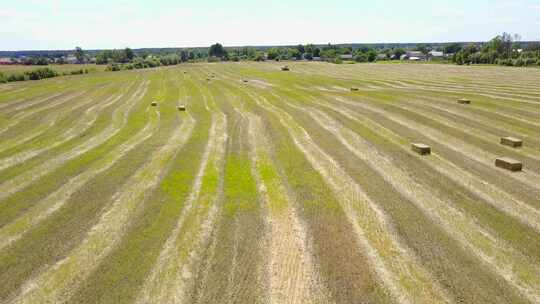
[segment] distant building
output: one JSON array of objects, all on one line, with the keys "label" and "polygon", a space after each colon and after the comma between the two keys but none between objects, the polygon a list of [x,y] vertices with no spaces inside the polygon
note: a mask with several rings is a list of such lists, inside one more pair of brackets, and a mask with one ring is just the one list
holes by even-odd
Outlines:
[{"label": "distant building", "polygon": [[381,54],[377,54],[377,58],[375,59],[380,60],[387,60],[388,58],[387,54],[383,53],[379,53]]},{"label": "distant building", "polygon": [[16,63],[12,61],[11,58],[5,57],[1,58],[0,59],[0,65],[11,65]]},{"label": "distant building", "polygon": [[351,54],[342,54],[344,55],[340,55],[340,59],[345,60],[353,60],[353,55]]},{"label": "distant building", "polygon": [[441,51],[430,51],[429,54],[430,57],[437,58],[442,58],[444,57],[444,53]]},{"label": "distant building", "polygon": [[415,61],[426,60],[427,58],[427,56],[426,55],[419,51],[407,51],[406,54],[402,55],[400,59],[403,60],[408,60]]},{"label": "distant building", "polygon": [[[71,64],[75,64],[79,63],[79,62],[76,57],[75,55],[69,55],[64,59],[65,63]],[[83,60],[84,62],[84,59]]]},{"label": "distant building", "polygon": [[313,56],[312,61],[321,61],[321,57],[314,57]]}]

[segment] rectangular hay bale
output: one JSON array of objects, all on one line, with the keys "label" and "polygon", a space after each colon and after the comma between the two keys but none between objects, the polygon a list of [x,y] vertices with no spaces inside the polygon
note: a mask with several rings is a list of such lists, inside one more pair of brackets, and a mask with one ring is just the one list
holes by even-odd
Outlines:
[{"label": "rectangular hay bale", "polygon": [[472,102],[468,99],[462,98],[463,99],[459,99],[458,102],[460,104],[469,104]]},{"label": "rectangular hay bale", "polygon": [[523,143],[524,142],[520,139],[513,137],[502,137],[500,143],[511,147],[521,147]]},{"label": "rectangular hay bale", "polygon": [[177,109],[180,111],[186,111],[186,106],[184,105],[180,105],[176,107],[178,108]]},{"label": "rectangular hay bale", "polygon": [[497,167],[512,171],[521,171],[523,166],[521,162],[507,157],[500,157],[495,160],[495,164]]},{"label": "rectangular hay bale", "polygon": [[154,102],[151,102],[151,106],[157,106],[157,102],[156,101],[152,101]]},{"label": "rectangular hay bale", "polygon": [[412,143],[411,147],[413,151],[421,155],[427,155],[431,153],[431,149],[430,146],[420,143]]},{"label": "rectangular hay bale", "polygon": [[350,90],[353,91],[359,91],[359,88],[355,87],[351,87]]}]

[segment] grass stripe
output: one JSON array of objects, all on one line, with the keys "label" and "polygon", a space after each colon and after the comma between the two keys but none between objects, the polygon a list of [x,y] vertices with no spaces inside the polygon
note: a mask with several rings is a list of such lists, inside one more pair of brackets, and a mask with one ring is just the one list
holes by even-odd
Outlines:
[{"label": "grass stripe", "polygon": [[[5,154],[10,156],[0,159],[0,170],[16,165],[40,154],[48,151],[78,136],[84,136],[84,133],[93,125],[101,111],[120,99],[123,95],[113,96],[107,98],[104,104],[96,103],[93,97],[86,102],[80,104],[72,110],[66,110],[62,114],[63,118],[58,121],[52,120],[51,128],[45,130],[42,126],[38,132],[43,136],[31,136],[32,141],[28,142],[18,140],[20,143],[15,147],[0,153],[0,157]],[[79,119],[74,120],[75,116]],[[72,121],[75,125],[71,125]]]},{"label": "grass stripe", "polygon": [[174,229],[168,238],[160,253],[156,264],[140,293],[137,302],[142,303],[164,302],[169,303],[184,303],[188,298],[186,294],[194,283],[191,276],[197,269],[198,257],[209,236],[209,230],[213,224],[217,210],[217,201],[221,187],[222,168],[225,145],[227,139],[225,115],[215,114],[213,120],[209,138],[199,169],[188,198]]},{"label": "grass stripe", "polygon": [[103,257],[107,255],[121,239],[123,235],[123,226],[126,225],[139,204],[144,193],[157,185],[163,165],[168,162],[188,139],[193,128],[194,121],[188,118],[174,133],[166,144],[162,147],[152,156],[151,160],[138,170],[115,196],[113,205],[101,216],[99,221],[91,230],[82,244],[73,250],[69,256],[37,277],[29,281],[23,286],[21,294],[14,299],[12,303],[31,303],[56,302],[70,296],[76,286],[96,268]]},{"label": "grass stripe", "polygon": [[202,262],[198,272],[194,275],[194,279],[198,282],[191,293],[196,302],[203,303],[213,303],[217,301],[232,302],[266,303],[267,295],[265,291],[264,274],[265,265],[263,253],[264,243],[264,225],[255,180],[252,174],[252,165],[248,154],[246,120],[235,111],[235,100],[225,95],[214,84],[210,88],[214,95],[214,99],[221,110],[227,117],[228,140],[225,161],[223,187],[224,195],[222,208],[218,213],[215,228],[210,240],[206,254],[201,257]]},{"label": "grass stripe", "polygon": [[[538,219],[540,213],[521,200],[483,179],[460,168],[437,152],[434,152],[430,158],[424,158],[424,162],[429,165],[429,168],[446,177],[462,187],[473,193],[484,201],[503,211],[537,230],[540,226]],[[371,142],[378,143],[383,138],[394,145],[398,146],[405,152],[410,155],[415,155],[410,150],[410,143],[404,138],[367,117],[357,115],[353,112],[344,108],[338,108],[334,107],[330,104],[314,101],[314,103],[322,107],[328,114],[340,119],[352,129],[362,134],[363,137],[368,138]],[[473,212],[483,214],[488,213],[483,204],[478,212]],[[420,165],[416,160],[413,165],[417,167]],[[388,148],[388,153],[394,153],[396,152]],[[505,222],[503,227],[508,227],[508,223]],[[385,140],[380,143],[385,144]],[[427,168],[421,170],[425,172]],[[337,114],[332,115],[333,111]],[[345,122],[349,119],[350,123]],[[360,123],[361,128],[357,127]]]},{"label": "grass stripe", "polygon": [[71,179],[59,189],[52,193],[44,199],[35,204],[31,209],[26,211],[23,215],[7,225],[0,228],[0,250],[14,241],[18,239],[28,230],[42,221],[60,208],[68,201],[69,197],[81,188],[81,187],[98,174],[108,169],[125,154],[136,147],[142,142],[149,138],[155,130],[158,121],[157,116],[151,118],[151,122],[142,130],[134,136],[102,157],[85,171]]},{"label": "grass stripe", "polygon": [[[111,203],[113,196],[125,183],[148,159],[155,148],[163,144],[170,132],[160,126],[160,132],[157,132],[136,149],[131,150],[108,170],[98,175],[86,183],[83,187],[73,194],[63,206],[41,223],[26,233],[24,237],[14,242],[0,254],[0,281],[5,282],[0,288],[0,301],[4,300],[17,291],[28,278],[39,274],[49,265],[53,264],[65,258],[68,253],[81,243],[88,230],[94,225],[97,219]],[[87,161],[93,161],[111,148],[117,144],[114,140],[95,151],[93,155],[86,155],[71,167],[64,167],[57,172],[58,176],[69,176],[77,174],[69,170],[84,168]],[[15,204],[3,205],[2,216],[24,211],[24,205],[32,204],[36,199],[36,194],[32,192],[24,192],[14,198]],[[116,139],[119,144],[130,137],[132,132],[137,132],[139,123],[143,127],[147,120],[144,105],[130,120],[129,127],[122,131]],[[47,193],[47,189],[50,185],[46,184],[45,188],[32,190],[41,190]],[[53,176],[49,180],[56,181],[60,178]]]},{"label": "grass stripe", "polygon": [[[411,117],[396,113],[390,109],[386,109],[382,106],[376,106],[364,103],[350,101],[340,98],[339,101],[343,103],[350,103],[358,107],[366,109],[386,116],[392,120],[415,129],[421,130],[424,135],[441,145],[451,149],[459,149],[459,151],[474,160],[485,165],[493,166],[493,162],[497,156],[489,151],[468,143],[463,140],[452,135],[448,135],[440,130],[433,127],[424,122],[418,122]],[[540,191],[540,176],[536,171],[536,167],[531,159],[531,165],[534,171],[526,171],[516,174],[512,174],[503,170],[496,170],[501,175],[505,175],[507,178],[516,180],[530,188],[531,190],[536,192]],[[492,150],[500,150],[502,148],[489,145]]]},{"label": "grass stripe", "polygon": [[[199,166],[201,156],[207,141],[210,124],[210,115],[201,110],[201,105],[191,105],[189,114],[197,118],[196,125],[190,138],[172,160],[166,165],[167,169],[158,187],[148,193],[127,227],[125,235],[117,247],[83,283],[70,300],[73,303],[93,303],[97,301],[104,303],[132,303],[136,300],[158,259],[159,254],[172,230],[179,215],[185,207],[188,198]],[[178,112],[173,103],[176,91],[176,78],[173,78],[166,87],[167,92],[162,95],[167,96],[166,100],[172,100],[158,106],[163,115],[170,115]],[[185,84],[188,88],[187,94],[194,92],[192,84]],[[111,284],[119,288],[110,289]]]},{"label": "grass stripe", "polygon": [[427,214],[441,225],[457,240],[463,243],[465,248],[469,248],[487,263],[496,268],[498,273],[526,295],[532,302],[539,301],[539,295],[535,294],[535,290],[540,290],[540,282],[534,278],[540,278],[540,269],[531,265],[525,258],[498,239],[488,231],[475,224],[473,219],[458,209],[451,207],[452,202],[433,194],[435,189],[429,189],[411,179],[406,172],[400,170],[398,165],[383,156],[379,156],[379,152],[364,142],[354,133],[320,112],[313,110],[311,116],[330,131],[355,155],[367,162],[395,188],[410,200],[418,204]]},{"label": "grass stripe", "polygon": [[[313,168],[303,154],[296,146],[288,131],[275,116],[257,105],[255,101],[263,96],[252,96],[248,95],[242,98],[251,101],[244,104],[263,119],[264,128],[268,133],[269,138],[275,146],[275,154],[276,162],[286,178],[284,182],[288,192],[298,204],[298,215],[305,224],[309,242],[308,246],[312,251],[314,264],[320,274],[323,287],[327,292],[332,300],[338,303],[358,302],[387,303],[391,301],[387,291],[383,288],[373,272],[368,259],[363,252],[359,251],[353,232],[342,209],[323,179]],[[235,82],[240,82],[240,78],[236,77]]]},{"label": "grass stripe", "polygon": [[252,147],[252,155],[255,166],[256,177],[260,194],[264,199],[268,212],[268,219],[270,227],[270,238],[268,271],[270,278],[270,303],[331,303],[329,297],[323,291],[318,273],[314,269],[313,262],[306,246],[307,241],[305,228],[300,222],[290,198],[277,170],[270,157],[271,144],[266,137],[260,118],[250,113],[249,120],[250,140]]},{"label": "grass stripe", "polygon": [[29,170],[0,184],[0,200],[5,198],[28,186],[38,178],[43,176],[49,172],[61,166],[66,162],[99,146],[115,135],[126,125],[130,111],[139,102],[146,92],[146,87],[140,91],[128,102],[117,108],[113,115],[113,121],[106,129],[85,141],[73,149],[48,160],[47,162]]},{"label": "grass stripe", "polygon": [[[304,129],[294,122],[289,114],[272,106],[268,105],[282,119],[282,123],[287,125],[298,147],[307,155],[315,169],[319,171],[326,179],[336,196],[340,199],[342,206],[348,215],[358,237],[358,241],[361,247],[366,250],[379,276],[392,293],[394,298],[402,303],[435,302],[448,302],[443,293],[436,287],[429,285],[431,280],[428,274],[414,259],[393,235],[384,215],[375,204],[361,189],[339,166],[335,161],[316,146]],[[424,286],[421,290],[408,289],[414,286]],[[368,221],[359,221],[360,214],[364,219],[369,217]],[[377,234],[372,234],[375,230]]]}]

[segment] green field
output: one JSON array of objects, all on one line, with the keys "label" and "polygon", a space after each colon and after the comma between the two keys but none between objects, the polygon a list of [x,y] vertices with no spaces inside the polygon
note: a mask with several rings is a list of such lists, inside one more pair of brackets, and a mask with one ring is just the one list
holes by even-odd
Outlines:
[{"label": "green field", "polygon": [[[473,67],[438,64],[369,64],[287,63],[292,71],[280,71],[280,63],[245,63],[185,64],[172,67],[118,72],[101,72],[0,85],[0,303],[540,303],[540,82],[540,70],[482,66]],[[504,156],[523,162],[523,171],[511,172],[494,166],[495,158]],[[524,147],[514,148],[499,144],[504,135],[523,139]],[[421,156],[412,151],[411,143],[425,143],[433,149],[430,155]],[[459,98],[471,99],[471,105],[456,103]],[[178,111],[178,105],[185,105],[188,111]]]}]

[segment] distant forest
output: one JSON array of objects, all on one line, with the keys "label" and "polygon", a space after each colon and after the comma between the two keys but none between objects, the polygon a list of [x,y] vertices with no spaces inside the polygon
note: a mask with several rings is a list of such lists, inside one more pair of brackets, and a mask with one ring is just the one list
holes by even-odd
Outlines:
[{"label": "distant forest", "polygon": [[[457,44],[463,47],[471,45],[481,46],[489,42],[438,42],[434,43],[355,43],[333,44],[333,46],[346,48],[357,49],[365,47],[378,50],[389,49],[400,49],[411,50],[415,49],[420,45],[427,45],[438,50],[442,50],[446,47]],[[74,50],[32,50],[10,51],[0,51],[0,57],[20,58],[21,57],[36,57],[59,58],[74,53]],[[209,47],[176,48],[171,47],[169,48],[142,48],[132,49],[135,54],[139,56],[146,54],[164,55],[174,53],[179,53],[182,51],[191,51],[195,53],[208,54]],[[247,48],[261,51],[265,51],[272,48],[296,48],[297,45],[254,46],[253,46],[236,46],[226,47],[227,50],[242,49]],[[101,52],[107,50],[93,49],[87,49],[85,53],[94,57]],[[540,43],[539,41],[521,41],[522,48],[527,48],[528,46]],[[329,44],[312,44],[320,49],[325,47]]]},{"label": "distant forest", "polygon": [[[0,64],[19,64],[45,66],[51,63],[59,64],[70,63],[94,63],[100,65],[107,65],[106,71],[130,70],[172,65],[188,62],[207,61],[211,62],[224,61],[242,61],[289,60],[324,61],[339,64],[344,62],[357,63],[393,60],[428,61],[451,62],[459,65],[482,64],[492,64],[521,67],[528,66],[540,66],[540,42],[522,41],[518,34],[503,33],[486,42],[417,43],[331,44],[317,45],[313,44],[285,46],[258,46],[226,47],[217,42],[209,47],[189,48],[153,48],[101,50],[84,50],[80,47],[70,50],[0,51]],[[17,75],[5,76],[0,74],[0,82],[16,81],[57,76],[49,70],[40,70],[31,75]]]}]

